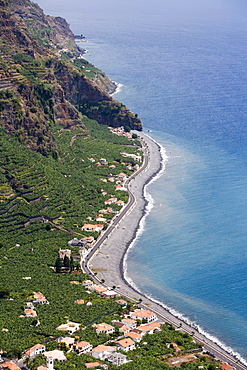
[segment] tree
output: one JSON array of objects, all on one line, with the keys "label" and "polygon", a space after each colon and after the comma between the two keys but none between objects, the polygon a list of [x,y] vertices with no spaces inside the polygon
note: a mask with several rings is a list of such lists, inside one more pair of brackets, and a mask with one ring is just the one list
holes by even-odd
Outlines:
[{"label": "tree", "polygon": [[70,268],[70,259],[66,256],[65,255],[63,262],[63,266],[64,266],[66,271],[68,271]]},{"label": "tree", "polygon": [[74,260],[72,256],[71,255],[70,262],[70,272],[74,271],[75,267],[74,264]]},{"label": "tree", "polygon": [[55,271],[56,273],[60,273],[62,269],[62,262],[61,258],[58,257],[56,260],[55,265]]}]

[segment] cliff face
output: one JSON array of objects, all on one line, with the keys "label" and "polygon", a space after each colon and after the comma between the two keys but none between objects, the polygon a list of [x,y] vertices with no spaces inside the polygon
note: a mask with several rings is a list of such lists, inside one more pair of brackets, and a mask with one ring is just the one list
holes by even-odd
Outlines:
[{"label": "cliff face", "polygon": [[28,0],[0,0],[0,122],[8,134],[17,136],[21,142],[31,149],[45,154],[57,148],[51,130],[51,124],[58,124],[65,128],[86,130],[83,124],[82,114],[103,124],[115,126],[127,125],[134,129],[141,130],[142,126],[140,120],[131,112],[107,93],[111,83],[103,73],[84,60],[77,58],[80,52],[74,41],[74,37],[67,22],[59,17],[45,16],[39,6]]}]

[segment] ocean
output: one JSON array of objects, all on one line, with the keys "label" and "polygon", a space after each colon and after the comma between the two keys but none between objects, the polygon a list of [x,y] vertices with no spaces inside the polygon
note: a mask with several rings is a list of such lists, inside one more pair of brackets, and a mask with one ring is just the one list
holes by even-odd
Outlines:
[{"label": "ocean", "polygon": [[158,0],[149,1],[139,0],[121,2],[117,0],[69,0],[36,0],[47,14],[61,16],[67,19],[74,34],[85,34],[87,41],[79,45],[87,50],[85,58],[104,71],[113,80],[120,84],[120,91],[113,96],[126,105],[142,119],[145,131],[165,149],[166,159],[162,174],[146,188],[146,195],[150,202],[141,230],[126,259],[126,276],[143,292],[166,305],[184,317],[247,361],[247,163],[246,159],[247,141],[247,3],[243,0]]}]

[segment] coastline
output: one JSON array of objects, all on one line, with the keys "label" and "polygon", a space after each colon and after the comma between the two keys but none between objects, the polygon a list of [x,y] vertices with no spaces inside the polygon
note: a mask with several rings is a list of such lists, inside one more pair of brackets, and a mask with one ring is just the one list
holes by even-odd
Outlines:
[{"label": "coastline", "polygon": [[97,273],[97,279],[100,280],[104,279],[106,285],[110,287],[116,286],[120,294],[128,298],[142,301],[139,305],[150,309],[157,313],[160,319],[171,323],[180,330],[193,336],[196,342],[203,343],[204,348],[214,355],[216,350],[216,357],[231,364],[238,369],[242,369],[246,368],[246,362],[240,355],[222,343],[216,338],[205,332],[197,325],[191,322],[180,314],[164,304],[144,294],[140,291],[126,274],[126,261],[129,251],[133,246],[137,237],[142,233],[146,217],[149,213],[152,207],[152,197],[147,198],[146,186],[157,179],[164,172],[166,159],[161,146],[146,134],[137,132],[147,146],[148,156],[148,167],[136,177],[129,182],[130,191],[134,193],[136,201],[134,207],[127,213],[92,257],[89,264],[90,268]]}]

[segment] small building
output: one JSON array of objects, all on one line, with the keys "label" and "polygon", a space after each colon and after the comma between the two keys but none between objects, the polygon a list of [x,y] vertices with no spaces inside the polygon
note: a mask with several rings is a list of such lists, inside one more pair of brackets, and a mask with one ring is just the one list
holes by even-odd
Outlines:
[{"label": "small building", "polygon": [[84,238],[80,239],[74,238],[68,242],[68,246],[73,247],[85,247],[87,243],[87,240]]},{"label": "small building", "polygon": [[103,230],[104,225],[100,224],[84,224],[81,229],[84,231],[93,232],[101,232],[99,231]]},{"label": "small building", "polygon": [[154,328],[148,325],[144,324],[143,324],[137,327],[139,328],[136,328],[140,330],[144,333],[142,334],[153,334],[154,330]]},{"label": "small building", "polygon": [[102,345],[98,345],[97,347],[93,348],[91,352],[92,356],[98,359],[103,360],[111,355],[111,353],[115,351],[116,349],[115,347]]},{"label": "small building", "polygon": [[85,288],[89,288],[93,286],[93,284],[94,284],[92,280],[84,280],[82,283],[82,284]]},{"label": "small building", "polygon": [[122,208],[125,204],[125,202],[121,200],[119,200],[114,204],[121,206]]},{"label": "small building", "polygon": [[74,345],[75,341],[75,338],[71,337],[63,337],[65,338],[60,338],[58,339],[58,343],[63,343],[70,348]]},{"label": "small building", "polygon": [[112,198],[107,199],[109,200],[104,201],[105,206],[106,205],[109,205],[117,202],[117,198],[116,197],[112,197]]},{"label": "small building", "polygon": [[235,368],[233,367],[227,363],[224,363],[220,365],[220,369],[223,370],[232,370]]},{"label": "small building", "polygon": [[59,252],[59,257],[60,259],[64,259],[66,257],[70,258],[71,256],[71,250],[69,249],[63,249],[65,250],[60,249]]},{"label": "small building", "polygon": [[135,342],[130,338],[126,338],[115,342],[120,348],[122,350],[126,352],[129,352],[127,351],[131,350],[135,349]]},{"label": "small building", "polygon": [[126,301],[122,299],[118,299],[120,300],[116,300],[116,303],[120,304],[122,307],[123,308],[127,307],[127,301]]},{"label": "small building", "polygon": [[100,164],[103,165],[108,165],[108,163],[106,159],[105,158],[101,158],[100,160]]},{"label": "small building", "polygon": [[86,363],[84,364],[87,369],[96,368],[94,367],[99,367],[102,365],[98,362],[93,362],[91,363]]},{"label": "small building", "polygon": [[9,361],[5,362],[2,364],[0,366],[2,369],[15,370],[21,370],[20,367],[19,367],[12,361]]},{"label": "small building", "polygon": [[92,350],[92,346],[89,342],[83,341],[80,342],[75,344],[74,348],[79,351],[79,354],[83,354],[91,351]]},{"label": "small building", "polygon": [[141,320],[145,320],[149,323],[157,320],[157,316],[153,313],[147,310],[142,309],[138,309],[133,312],[130,313],[130,317],[136,320],[138,319]]},{"label": "small building", "polygon": [[66,324],[63,324],[56,328],[57,330],[66,331],[67,331],[72,334],[73,333],[79,330],[80,326],[80,323],[77,323],[68,321]]},{"label": "small building", "polygon": [[36,311],[30,308],[28,308],[24,310],[25,316],[26,317],[36,317],[38,316]]},{"label": "small building", "polygon": [[89,289],[96,292],[101,294],[102,293],[107,291],[107,289],[100,285],[94,284],[90,287],[89,288]]},{"label": "small building", "polygon": [[121,320],[121,322],[128,326],[132,329],[136,328],[137,324],[136,320],[134,320],[129,318],[125,318]]},{"label": "small building", "polygon": [[131,331],[126,334],[126,335],[132,339],[132,340],[136,342],[140,342],[141,341],[143,336],[142,334],[138,334],[134,332]]},{"label": "small building", "polygon": [[49,304],[49,302],[44,296],[41,292],[34,292],[33,295],[34,293],[34,298],[33,303],[45,304]]},{"label": "small building", "polygon": [[110,334],[114,332],[115,330],[116,329],[112,326],[108,324],[104,323],[99,323],[101,324],[93,324],[92,326],[96,328],[96,332],[97,334],[101,333]]},{"label": "small building", "polygon": [[125,363],[129,362],[129,360],[127,360],[127,356],[123,354],[118,352],[115,352],[111,354],[108,358],[108,362],[109,362],[115,365],[116,366],[120,366]]},{"label": "small building", "polygon": [[45,349],[45,345],[41,344],[37,344],[27,350],[24,354],[25,358],[26,357],[32,358],[45,352],[46,348]]},{"label": "small building", "polygon": [[48,351],[43,353],[46,358],[53,358],[54,361],[63,362],[65,362],[67,359],[63,352],[63,351],[58,350],[54,350],[52,351]]},{"label": "small building", "polygon": [[[171,346],[175,349],[176,353],[177,352],[181,351],[177,344],[173,342],[171,342],[170,345]],[[226,370],[231,370],[229,369],[223,369]]]},{"label": "small building", "polygon": [[124,173],[120,173],[117,175],[119,180],[124,181],[127,179],[127,175]]},{"label": "small building", "polygon": [[78,299],[74,301],[74,303],[79,304],[84,304],[85,301],[82,299]]},{"label": "small building", "polygon": [[119,294],[113,290],[109,290],[102,292],[101,295],[103,298],[115,298],[119,296]]}]

